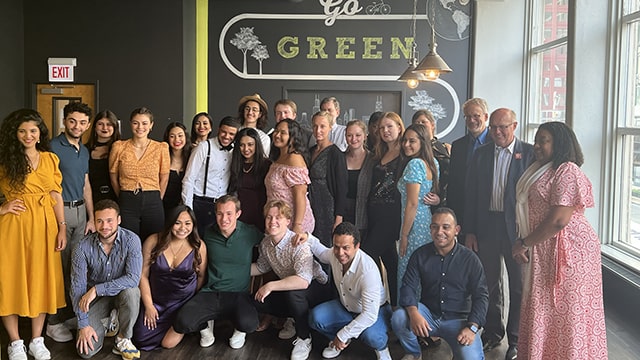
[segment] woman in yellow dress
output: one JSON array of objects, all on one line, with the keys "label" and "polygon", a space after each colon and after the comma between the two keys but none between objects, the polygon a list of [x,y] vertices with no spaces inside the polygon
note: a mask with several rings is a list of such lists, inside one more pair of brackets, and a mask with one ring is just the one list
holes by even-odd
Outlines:
[{"label": "woman in yellow dress", "polygon": [[37,359],[49,359],[50,355],[41,336],[46,313],[55,314],[57,309],[65,306],[64,287],[60,251],[66,247],[66,225],[61,194],[62,175],[58,168],[59,158],[49,150],[48,131],[39,113],[33,110],[24,109],[11,112],[0,125],[0,190],[7,199],[0,206],[0,232],[2,236],[2,250],[0,254],[0,316],[11,342],[8,348],[9,359],[26,359],[27,350],[19,334],[18,316],[31,317],[32,327],[32,337],[28,352]]}]

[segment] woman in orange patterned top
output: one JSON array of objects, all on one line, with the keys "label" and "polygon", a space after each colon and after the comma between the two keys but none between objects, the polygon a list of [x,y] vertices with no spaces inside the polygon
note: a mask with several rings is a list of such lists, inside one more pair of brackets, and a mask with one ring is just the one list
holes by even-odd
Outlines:
[{"label": "woman in orange patterned top", "polygon": [[135,232],[143,241],[148,236],[162,230],[164,222],[164,212],[162,200],[167,187],[170,169],[170,157],[167,143],[151,140],[148,136],[153,126],[153,113],[148,109],[144,107],[133,110],[130,119],[132,134],[132,139],[116,141],[112,146],[109,159],[109,170],[111,182],[115,192],[119,197],[119,203],[121,210],[121,226]]}]

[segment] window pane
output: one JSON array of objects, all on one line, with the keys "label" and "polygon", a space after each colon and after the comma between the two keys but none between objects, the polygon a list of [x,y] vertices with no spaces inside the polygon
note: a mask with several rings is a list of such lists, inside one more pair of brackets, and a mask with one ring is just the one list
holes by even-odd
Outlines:
[{"label": "window pane", "polygon": [[550,0],[537,0],[536,5],[537,11],[533,19],[533,47],[538,46],[543,44],[563,37],[567,35],[568,21],[568,6],[566,1]]},{"label": "window pane", "polygon": [[640,10],[640,0],[624,0],[624,15],[626,15],[634,12]]},{"label": "window pane", "polygon": [[622,174],[622,179],[631,179],[631,182],[623,180],[622,188],[621,215],[620,223],[621,229],[620,243],[629,248],[627,249],[640,254],[640,136],[623,136],[623,150],[624,165]]},{"label": "window pane", "polygon": [[566,52],[567,44],[536,54],[533,58],[532,77],[534,84],[532,91],[534,98],[534,117],[528,120],[532,123],[541,123],[551,121],[565,121],[566,97],[566,65],[567,59]]},{"label": "window pane", "polygon": [[639,48],[640,30],[640,26],[637,21],[626,26],[626,30],[623,34],[624,44],[627,55],[626,69],[625,73],[630,75],[622,79],[624,88],[626,88],[627,100],[624,113],[631,115],[627,116],[623,126],[632,127],[640,127],[640,71],[639,67],[640,63],[639,59],[640,53]]}]

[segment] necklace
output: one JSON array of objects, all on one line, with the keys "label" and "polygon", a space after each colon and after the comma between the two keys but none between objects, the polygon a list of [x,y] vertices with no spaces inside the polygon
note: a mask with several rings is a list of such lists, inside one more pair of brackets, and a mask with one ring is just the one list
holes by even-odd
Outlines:
[{"label": "necklace", "polygon": [[180,254],[183,247],[186,242],[187,241],[183,240],[181,245],[179,247],[177,253],[173,250],[173,247],[170,243],[169,248],[170,250],[173,255],[173,259],[172,263],[175,263],[175,261],[178,255]]},{"label": "necklace", "polygon": [[248,173],[251,172],[255,164],[256,163],[251,163],[250,167],[247,169],[245,169],[245,167],[246,163],[244,164],[243,165],[243,169],[242,169],[244,173]]},{"label": "necklace", "polygon": [[29,172],[36,170],[39,163],[40,156],[40,152],[38,150],[35,155],[36,156],[33,156],[27,155],[28,161],[28,168]]}]

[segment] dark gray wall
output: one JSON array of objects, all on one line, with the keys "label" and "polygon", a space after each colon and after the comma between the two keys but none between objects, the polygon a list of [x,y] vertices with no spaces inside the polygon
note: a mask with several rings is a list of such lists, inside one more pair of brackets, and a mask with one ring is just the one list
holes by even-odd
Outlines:
[{"label": "dark gray wall", "polygon": [[4,0],[0,2],[0,85],[0,120],[12,111],[25,106],[24,67],[24,49],[23,45],[24,41],[22,0]]},{"label": "dark gray wall", "polygon": [[144,105],[154,112],[156,124],[151,136],[159,140],[170,117],[172,121],[182,120],[183,108],[183,56],[183,32],[182,1],[168,0],[102,1],[70,0],[62,2],[43,0],[24,0],[24,78],[26,83],[47,82],[47,57],[76,57],[75,82],[99,82],[98,110],[108,108],[114,111],[123,122],[123,133],[127,138],[130,134],[128,120],[131,110]]},{"label": "dark gray wall", "polygon": [[[253,27],[261,42],[267,46],[270,57],[263,62],[263,74],[302,73],[356,75],[394,75],[396,79],[408,66],[406,58],[391,59],[391,37],[410,37],[412,2],[386,1],[392,6],[391,15],[409,15],[409,20],[391,20],[337,19],[333,26],[324,26],[323,19],[291,19],[283,20],[261,19],[243,19],[230,26],[223,43],[226,55],[235,68],[242,69],[242,53],[229,42],[242,27]],[[401,101],[385,101],[383,109],[387,111],[399,111],[405,122],[409,124],[414,111],[407,103],[417,94],[400,81],[373,81],[244,79],[237,76],[223,63],[218,43],[223,27],[234,17],[241,14],[306,14],[324,16],[324,9],[317,0],[296,2],[283,0],[266,1],[252,0],[209,0],[209,111],[216,121],[227,115],[237,115],[238,100],[245,95],[259,93],[269,106],[269,126],[274,125],[272,104],[286,95],[296,102],[299,108],[298,115],[303,111],[311,118],[314,94],[354,94],[350,97],[343,95],[342,113],[354,107],[357,119],[371,114],[375,109],[376,97],[384,93],[387,100],[399,97]],[[438,38],[438,50],[455,72],[441,76],[456,90],[459,103],[468,97],[468,81],[470,40],[452,41]],[[435,83],[423,83],[417,90],[424,90],[447,110],[449,115],[453,113],[453,101],[444,88]],[[284,36],[297,36],[300,53],[293,59],[284,59],[277,52],[278,41]],[[307,59],[308,47],[307,36],[325,37],[328,59]],[[363,59],[363,37],[383,37],[383,42],[378,48],[382,53],[383,58],[379,60]],[[417,22],[417,41],[420,59],[427,54],[430,35],[426,19]],[[337,47],[337,37],[355,37],[355,43],[348,48],[355,51],[355,60],[336,59]],[[450,142],[464,134],[464,123],[461,115],[458,115],[456,129],[443,139]],[[249,55],[247,53],[248,73],[258,74],[258,62]],[[371,2],[362,0],[358,3],[364,8],[358,15],[365,15],[365,9]],[[425,15],[425,1],[419,1],[418,13]],[[440,131],[452,121],[450,115],[446,122],[438,125]]]}]

